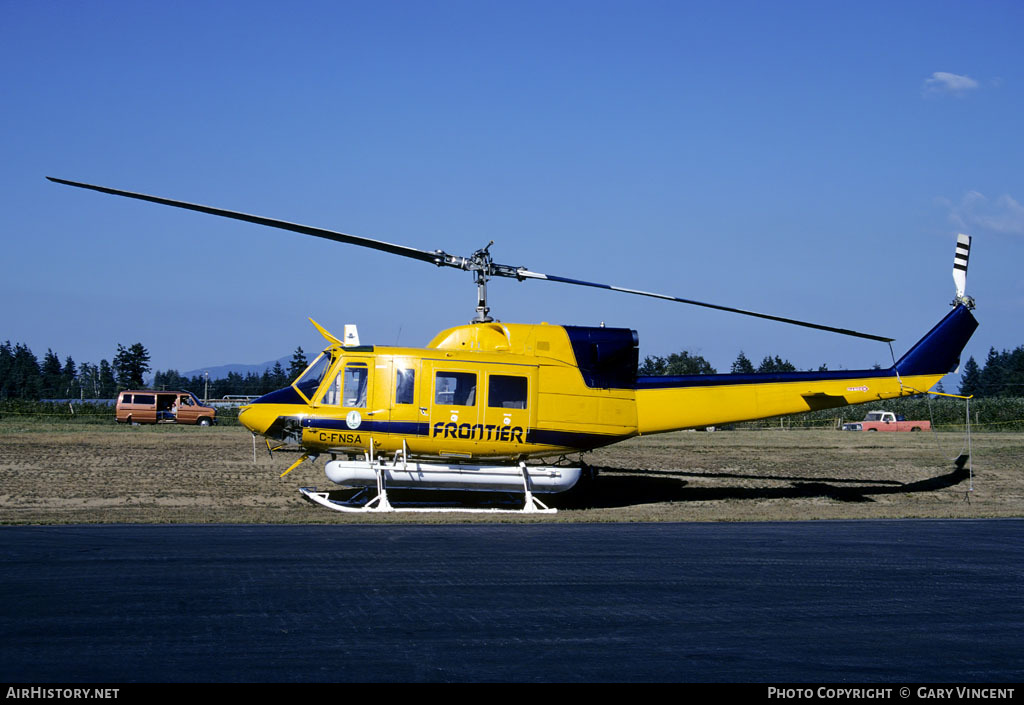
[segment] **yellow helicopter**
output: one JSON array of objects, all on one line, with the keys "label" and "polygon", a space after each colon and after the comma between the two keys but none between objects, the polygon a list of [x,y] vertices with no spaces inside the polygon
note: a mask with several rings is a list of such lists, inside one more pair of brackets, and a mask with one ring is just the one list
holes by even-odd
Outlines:
[{"label": "yellow helicopter", "polygon": [[341,340],[310,319],[329,344],[291,385],[259,398],[241,409],[238,420],[255,435],[305,451],[283,476],[306,460],[326,453],[325,476],[341,486],[366,488],[365,492],[343,503],[312,487],[299,490],[312,501],[338,511],[393,511],[386,489],[522,491],[525,500],[522,512],[552,512],[535,494],[566,492],[576,484],[583,471],[581,464],[526,464],[529,459],[558,458],[612,444],[635,436],[731,423],[924,393],[959,365],[959,356],[978,324],[971,311],[975,302],[964,293],[971,237],[958,235],[953,271],[956,292],[951,311],[889,369],[641,377],[638,373],[638,335],[632,329],[496,322],[489,314],[485,288],[490,277],[544,280],[657,298],[889,343],[891,338],[683,298],[552,275],[493,262],[488,245],[467,257],[409,247],[299,224],[111,188],[47,177],[56,183],[216,215],[374,249],[444,267],[473,272],[477,288],[476,315],[470,323],[442,331],[424,348],[361,345],[355,326],[347,326]]}]

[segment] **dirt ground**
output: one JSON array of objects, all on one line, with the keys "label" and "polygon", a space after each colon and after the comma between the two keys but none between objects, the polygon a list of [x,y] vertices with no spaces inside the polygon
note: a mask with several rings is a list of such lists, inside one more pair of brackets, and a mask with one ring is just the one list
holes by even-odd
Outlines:
[{"label": "dirt ground", "polygon": [[321,463],[304,463],[284,479],[278,475],[299,456],[280,452],[270,458],[264,446],[258,446],[254,464],[251,435],[239,428],[76,426],[0,422],[0,524],[143,523],[196,523],[543,522],[758,521],[879,518],[1024,517],[1024,433],[977,433],[972,436],[973,462],[958,469],[954,461],[966,447],[966,437],[952,433],[863,433],[813,430],[722,431],[711,433],[682,432],[636,439],[584,455],[584,461],[598,469],[597,479],[551,502],[562,509],[554,516],[431,514],[350,515],[330,511],[304,501],[296,489],[302,485],[329,489]]}]

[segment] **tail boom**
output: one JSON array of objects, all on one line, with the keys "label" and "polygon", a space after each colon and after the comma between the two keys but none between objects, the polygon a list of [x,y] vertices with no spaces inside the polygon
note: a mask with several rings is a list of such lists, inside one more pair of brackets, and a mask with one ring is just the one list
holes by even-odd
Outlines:
[{"label": "tail boom", "polygon": [[678,377],[637,377],[636,388],[638,431],[641,435],[675,430],[724,424],[895,398],[927,392],[946,374],[957,367],[962,350],[978,325],[967,306],[958,305],[894,365],[887,369],[756,374],[697,375]]}]

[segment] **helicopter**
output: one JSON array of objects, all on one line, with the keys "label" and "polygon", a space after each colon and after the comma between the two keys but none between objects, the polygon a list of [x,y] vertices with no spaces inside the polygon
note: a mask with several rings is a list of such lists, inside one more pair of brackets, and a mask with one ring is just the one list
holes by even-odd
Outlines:
[{"label": "helicopter", "polygon": [[[564,493],[576,485],[586,469],[582,462],[567,462],[568,457],[638,436],[713,426],[925,393],[959,365],[960,354],[979,324],[972,313],[976,303],[965,292],[971,237],[960,233],[957,238],[953,274],[956,291],[951,310],[899,360],[886,369],[668,376],[638,375],[639,341],[637,331],[625,328],[506,323],[493,319],[487,301],[487,282],[495,277],[545,281],[610,290],[776,321],[890,344],[893,338],[695,300],[532,271],[526,268],[495,263],[489,251],[494,241],[467,257],[426,250],[245,213],[47,176],[56,183],[296,232],[472,273],[477,289],[476,313],[471,322],[441,331],[423,348],[361,344],[355,325],[346,325],[341,339],[310,319],[328,345],[288,387],[267,394],[240,408],[239,422],[270,446],[300,448],[303,455],[280,475],[326,454],[325,476],[337,485],[361,490],[343,502],[313,487],[299,488],[306,500],[343,512],[396,511],[387,488],[523,492],[523,512],[554,512],[535,495]],[[451,511],[422,507],[405,511]],[[554,463],[526,464],[553,457]]]}]

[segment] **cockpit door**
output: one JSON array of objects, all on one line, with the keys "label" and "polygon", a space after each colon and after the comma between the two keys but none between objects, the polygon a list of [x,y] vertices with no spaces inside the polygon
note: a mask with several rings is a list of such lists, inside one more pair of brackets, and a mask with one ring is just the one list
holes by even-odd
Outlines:
[{"label": "cockpit door", "polygon": [[376,394],[375,383],[376,371],[373,358],[345,358],[341,361],[323,390],[316,406],[321,413],[331,418],[330,425],[342,431],[359,432],[367,437],[361,438],[359,445],[366,446],[370,437],[381,423],[386,421],[389,411],[386,404],[382,405]]}]

